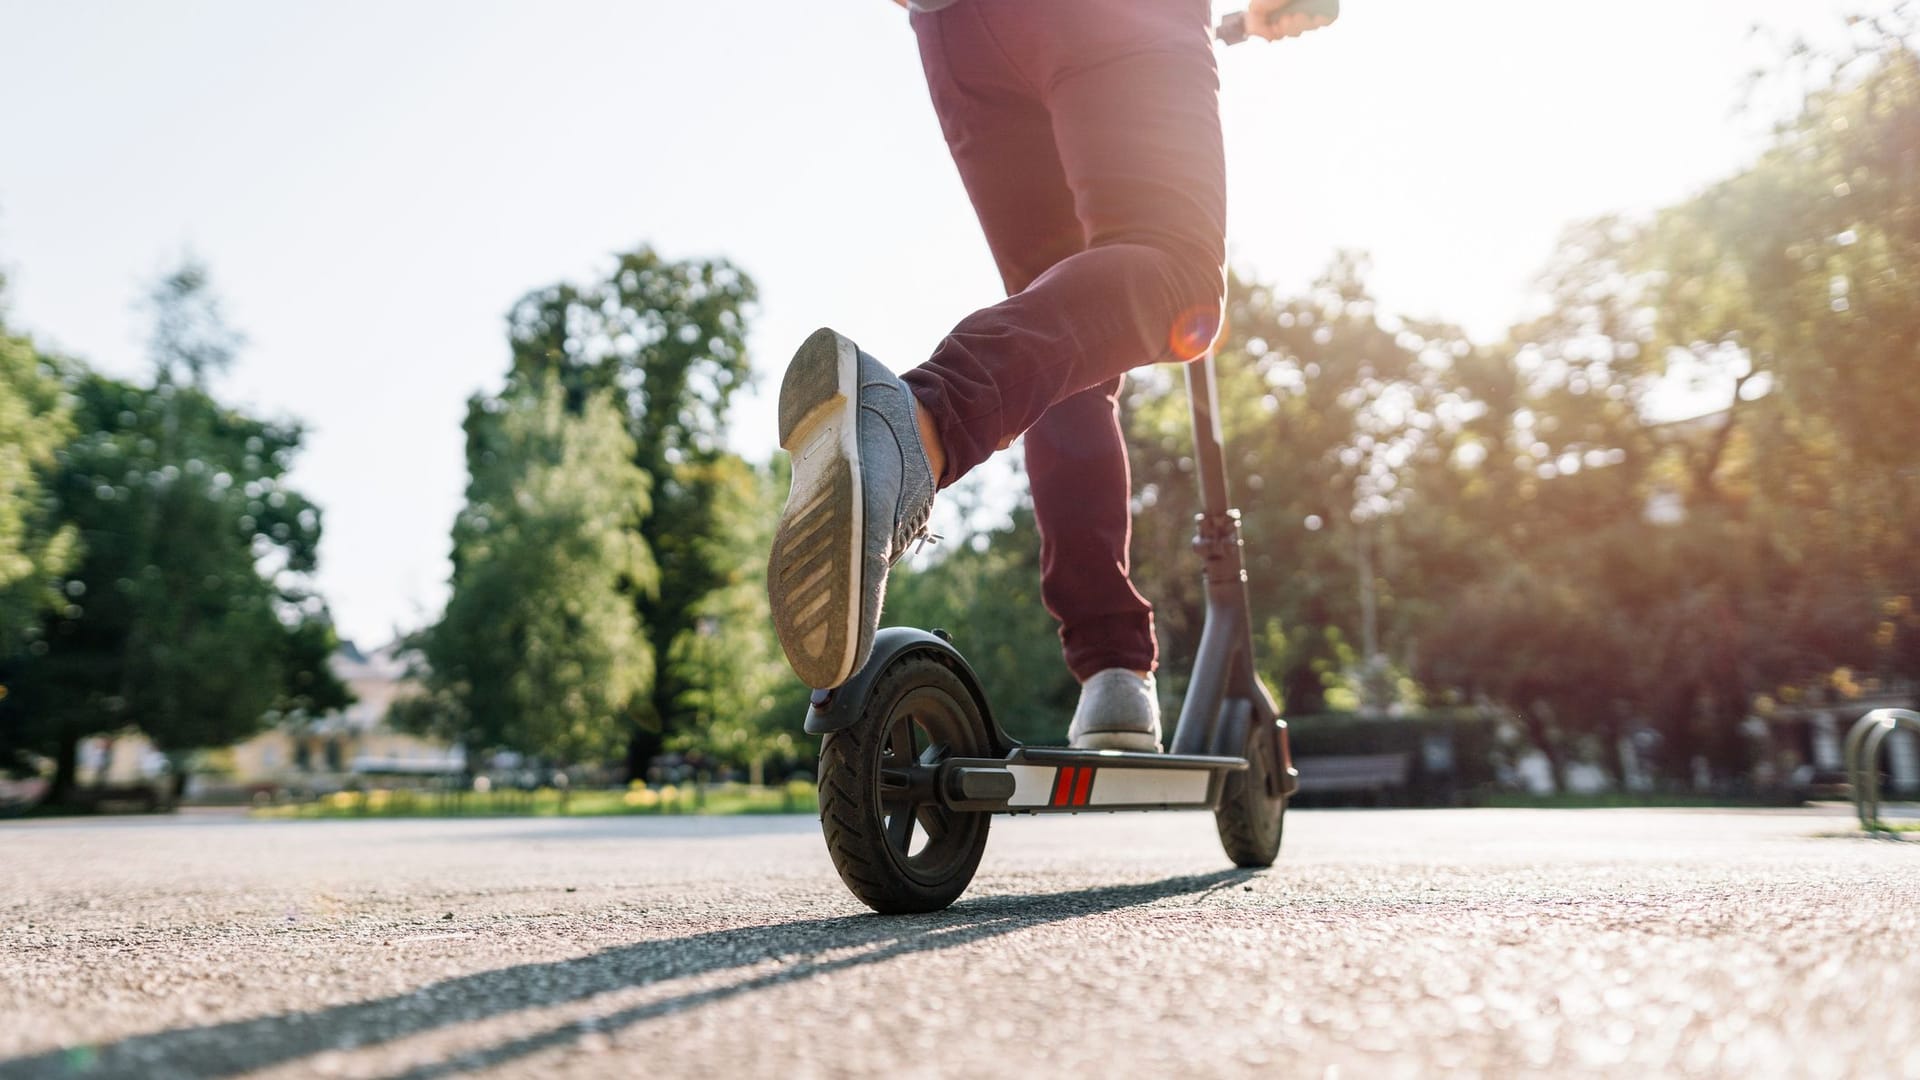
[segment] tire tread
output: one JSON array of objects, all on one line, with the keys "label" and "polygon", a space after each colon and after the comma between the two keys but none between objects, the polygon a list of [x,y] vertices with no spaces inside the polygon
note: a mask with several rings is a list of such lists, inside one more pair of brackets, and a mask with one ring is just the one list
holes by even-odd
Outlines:
[{"label": "tire tread", "polygon": [[[1227,778],[1215,816],[1218,836],[1229,859],[1238,867],[1252,869],[1269,867],[1277,860],[1283,836],[1286,799],[1280,799],[1277,814],[1264,791],[1264,770],[1257,764],[1265,759],[1266,747],[1254,745],[1248,748],[1256,765],[1248,770],[1232,774]],[[1270,820],[1272,824],[1270,835],[1265,827]]]},{"label": "tire tread", "polygon": [[[892,861],[878,808],[864,805],[858,793],[871,788],[876,751],[872,741],[881,735],[881,723],[864,714],[857,724],[825,736],[820,759],[820,819],[830,858],[843,883],[867,906],[886,915],[934,912],[949,906],[967,888],[985,846],[988,818],[982,815],[979,832],[963,871],[932,887],[906,878]],[[929,664],[951,679],[951,672],[936,660],[916,658],[897,665],[878,680],[870,694],[870,702],[889,703],[902,691],[937,675],[927,670]],[[955,679],[955,689],[966,693]]]}]

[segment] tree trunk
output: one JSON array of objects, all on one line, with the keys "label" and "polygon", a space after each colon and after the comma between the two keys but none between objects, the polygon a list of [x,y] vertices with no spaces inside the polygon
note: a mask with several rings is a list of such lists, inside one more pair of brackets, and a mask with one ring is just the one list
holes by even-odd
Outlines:
[{"label": "tree trunk", "polygon": [[1605,711],[1597,718],[1591,729],[1597,731],[1602,742],[1599,765],[1617,792],[1627,790],[1628,771],[1620,752],[1625,735],[1624,727],[1619,713],[1610,704],[1602,707]]},{"label": "tree trunk", "polygon": [[1288,666],[1281,675],[1280,688],[1282,711],[1288,717],[1315,715],[1326,711],[1325,688],[1321,673],[1313,668],[1313,657],[1306,657]]},{"label": "tree trunk", "polygon": [[168,782],[170,793],[170,805],[177,807],[183,799],[190,776],[188,767],[190,755],[182,752],[168,752],[166,756],[169,764]]},{"label": "tree trunk", "polygon": [[55,754],[56,767],[53,781],[44,801],[48,806],[61,806],[69,804],[77,787],[78,736],[62,735]]},{"label": "tree trunk", "polygon": [[626,768],[629,781],[645,781],[648,763],[661,752],[664,740],[661,733],[637,726],[631,732],[626,754]]},{"label": "tree trunk", "polygon": [[1688,683],[1671,692],[1656,716],[1656,728],[1662,736],[1661,754],[1663,778],[1690,790],[1693,777],[1693,760],[1698,752],[1699,743],[1695,727],[1697,699],[1693,684]]},{"label": "tree trunk", "polygon": [[1536,702],[1534,707],[1521,710],[1522,720],[1532,742],[1547,760],[1556,792],[1563,794],[1567,792],[1567,776],[1564,752],[1552,727],[1540,713],[1544,711],[1550,713],[1551,709]]},{"label": "tree trunk", "polygon": [[1716,692],[1712,697],[1708,714],[1711,720],[1706,749],[1710,765],[1716,776],[1729,778],[1737,790],[1744,792],[1750,787],[1755,762],[1752,743],[1744,729],[1747,695],[1739,693],[1730,695],[1724,692]]}]

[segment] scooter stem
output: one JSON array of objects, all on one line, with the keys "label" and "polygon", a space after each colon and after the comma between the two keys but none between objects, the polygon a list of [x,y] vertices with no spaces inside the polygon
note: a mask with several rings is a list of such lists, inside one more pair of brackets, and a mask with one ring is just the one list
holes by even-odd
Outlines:
[{"label": "scooter stem", "polygon": [[1206,592],[1205,620],[1190,681],[1172,743],[1173,754],[1241,753],[1238,744],[1229,750],[1220,743],[1244,738],[1244,732],[1219,731],[1223,703],[1231,696],[1261,702],[1266,708],[1255,710],[1272,716],[1273,707],[1254,676],[1251,660],[1252,639],[1250,610],[1237,511],[1231,508],[1218,403],[1214,352],[1185,366],[1195,445],[1195,460],[1201,492],[1201,511],[1196,516],[1195,551],[1201,556]]}]

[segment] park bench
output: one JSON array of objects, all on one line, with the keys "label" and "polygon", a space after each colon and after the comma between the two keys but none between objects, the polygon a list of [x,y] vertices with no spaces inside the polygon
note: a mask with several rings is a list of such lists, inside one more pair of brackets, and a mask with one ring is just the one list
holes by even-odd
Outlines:
[{"label": "park bench", "polygon": [[1299,794],[1313,794],[1356,792],[1378,794],[1407,787],[1412,757],[1411,751],[1389,753],[1354,755],[1332,755],[1300,758],[1295,762],[1300,775]]}]

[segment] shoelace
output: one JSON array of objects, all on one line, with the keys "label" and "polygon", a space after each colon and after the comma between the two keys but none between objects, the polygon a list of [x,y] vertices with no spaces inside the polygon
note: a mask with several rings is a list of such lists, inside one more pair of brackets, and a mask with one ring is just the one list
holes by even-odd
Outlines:
[{"label": "shoelace", "polygon": [[889,565],[895,564],[908,554],[908,547],[912,545],[916,554],[930,544],[938,543],[943,537],[931,532],[928,526],[931,509],[930,502],[898,529],[894,535],[893,552]]}]

